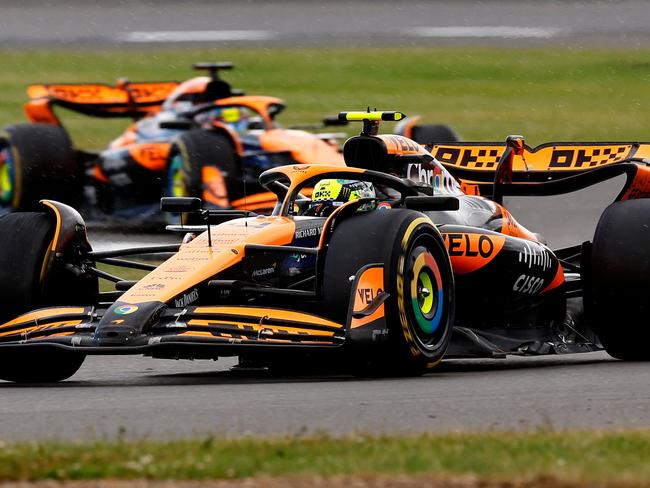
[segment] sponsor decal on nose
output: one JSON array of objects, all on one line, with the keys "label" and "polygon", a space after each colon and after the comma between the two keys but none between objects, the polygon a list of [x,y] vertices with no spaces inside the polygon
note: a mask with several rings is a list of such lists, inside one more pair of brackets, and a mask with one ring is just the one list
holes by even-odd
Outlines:
[{"label": "sponsor decal on nose", "polygon": [[114,309],[114,313],[121,315],[127,315],[133,313],[137,311],[139,307],[135,305],[124,305]]}]

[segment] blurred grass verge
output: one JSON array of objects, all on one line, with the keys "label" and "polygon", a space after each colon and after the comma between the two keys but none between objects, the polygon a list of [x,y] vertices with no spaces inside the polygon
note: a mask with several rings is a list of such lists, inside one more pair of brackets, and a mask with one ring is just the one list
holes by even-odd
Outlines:
[{"label": "blurred grass verge", "polygon": [[[53,82],[114,82],[119,76],[134,80],[182,80],[194,76],[189,66],[196,61],[225,60],[235,62],[235,70],[224,75],[236,87],[244,89],[246,93],[278,96],[286,100],[289,109],[278,118],[285,125],[318,121],[325,115],[362,108],[397,109],[410,115],[421,114],[424,122],[450,124],[466,140],[503,140],[509,133],[523,134],[531,145],[553,140],[650,140],[650,126],[647,113],[650,102],[648,83],[650,76],[649,50],[580,49],[570,48],[505,49],[499,48],[412,48],[227,49],[209,50],[183,49],[171,50],[75,52],[47,51],[24,52],[0,50],[3,68],[0,77],[0,125],[24,121],[21,106],[26,99],[27,84]],[[127,126],[128,120],[93,119],[65,113],[63,117],[78,147],[101,148]]]},{"label": "blurred grass verge", "polygon": [[265,439],[250,437],[235,439],[214,438],[167,441],[128,441],[120,437],[117,441],[4,443],[0,444],[0,481],[117,479],[188,480],[239,479],[250,477],[372,475],[430,475],[437,478],[469,476],[480,486],[491,486],[493,482],[508,480],[522,481],[508,486],[531,486],[530,480],[551,478],[561,486],[574,483],[596,486],[648,486],[650,482],[650,431],[584,432],[539,431],[530,433],[502,433],[427,435],[399,437],[350,436],[341,438],[315,435]]}]

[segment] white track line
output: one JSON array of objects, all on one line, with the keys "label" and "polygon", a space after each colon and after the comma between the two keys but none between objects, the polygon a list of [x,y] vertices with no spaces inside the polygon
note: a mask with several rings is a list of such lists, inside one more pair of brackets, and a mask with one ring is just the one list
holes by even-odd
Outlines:
[{"label": "white track line", "polygon": [[406,36],[440,38],[516,38],[520,39],[533,38],[548,39],[556,36],[561,33],[559,29],[550,27],[525,27],[503,26],[448,26],[444,27],[415,27],[401,30],[402,35]]},{"label": "white track line", "polygon": [[270,31],[252,30],[221,30],[217,31],[137,31],[121,34],[117,36],[117,40],[125,42],[139,43],[174,42],[214,42],[237,41],[258,41],[269,40],[275,38],[276,34]]}]

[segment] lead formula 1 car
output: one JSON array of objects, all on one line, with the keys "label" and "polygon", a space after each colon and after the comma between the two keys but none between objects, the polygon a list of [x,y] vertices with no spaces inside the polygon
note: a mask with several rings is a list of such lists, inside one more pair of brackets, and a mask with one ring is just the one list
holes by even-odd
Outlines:
[{"label": "lead formula 1 car", "polygon": [[[275,118],[286,107],[281,99],[268,96],[245,95],[219,76],[220,71],[233,68],[230,63],[197,63],[193,68],[209,71],[209,76],[198,76],[182,82],[131,82],[119,79],[115,86],[104,84],[39,84],[28,87],[29,100],[23,108],[31,123],[11,125],[0,131],[0,213],[12,210],[33,210],[44,197],[76,206],[84,216],[96,221],[113,220],[120,224],[128,222],[161,226],[158,203],[161,196],[192,196],[202,198],[207,204],[221,208],[242,208],[245,194],[248,209],[260,212],[272,210],[276,198],[258,185],[258,176],[267,169],[287,164],[343,164],[335,133],[316,132],[327,124],[339,124],[335,118],[325,118],[322,124],[285,129],[279,126]],[[67,109],[92,117],[133,119],[133,123],[103,151],[92,152],[74,147],[58,113],[58,109]]]},{"label": "lead formula 1 car", "polygon": [[[198,198],[168,198],[161,201],[163,211],[202,216],[204,225],[168,227],[185,235],[182,244],[94,252],[87,240],[84,222],[72,207],[45,200],[41,212],[13,213],[0,219],[0,379],[19,382],[60,381],[74,374],[88,354],[141,354],[162,358],[214,359],[238,355],[242,363],[304,370],[306,363],[363,375],[422,374],[432,369],[445,357],[498,357],[607,350],[615,358],[650,360],[647,291],[650,280],[650,170],[645,163],[650,144],[554,144],[555,159],[538,159],[522,170],[523,159],[534,154],[519,136],[510,136],[504,146],[474,146],[468,143],[426,148],[400,135],[377,135],[379,120],[401,120],[399,112],[350,112],[340,114],[341,119],[363,121],[364,131],[344,144],[345,167],[321,165],[288,165],[263,172],[259,183],[278,196],[272,216],[247,215],[231,211],[204,209]],[[548,249],[542,238],[520,225],[500,203],[504,195],[551,195],[575,190],[617,175],[627,176],[620,196],[603,213],[592,241],[557,250]],[[123,280],[98,267],[102,263],[151,271],[139,281]],[[457,167],[449,155],[478,150],[473,168]],[[163,251],[172,255],[159,265],[124,258]],[[98,278],[114,281],[116,290],[98,292]],[[493,167],[486,167],[491,150],[501,150]],[[447,157],[447,164],[434,157],[430,150]],[[588,152],[594,165],[583,162]],[[302,189],[314,189],[308,197]]]}]

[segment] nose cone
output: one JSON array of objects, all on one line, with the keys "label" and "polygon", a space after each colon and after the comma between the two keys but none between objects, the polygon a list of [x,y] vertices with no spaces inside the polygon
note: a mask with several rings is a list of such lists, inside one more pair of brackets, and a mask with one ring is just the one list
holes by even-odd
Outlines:
[{"label": "nose cone", "polygon": [[141,342],[145,336],[147,328],[156,323],[166,307],[162,302],[149,302],[136,305],[122,302],[115,302],[105,313],[98,325],[93,338],[99,345],[114,346],[131,346]]},{"label": "nose cone", "polygon": [[138,331],[135,328],[126,326],[105,326],[103,327],[98,327],[94,335],[94,340],[102,345],[108,345],[123,346],[130,345],[134,339],[140,335]]}]

